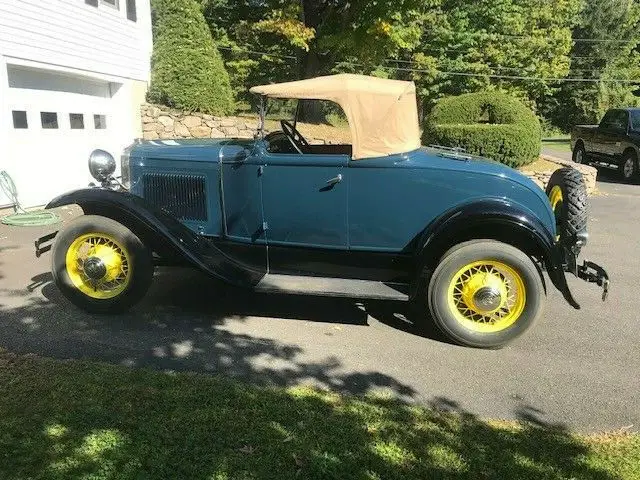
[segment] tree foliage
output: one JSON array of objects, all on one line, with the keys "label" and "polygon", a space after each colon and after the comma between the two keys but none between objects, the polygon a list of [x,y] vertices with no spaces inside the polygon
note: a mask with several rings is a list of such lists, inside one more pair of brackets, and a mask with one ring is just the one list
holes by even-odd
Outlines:
[{"label": "tree foliage", "polygon": [[441,99],[436,105],[427,120],[425,130],[425,140],[427,144],[434,144],[452,147],[461,147],[467,152],[488,157],[510,166],[515,167],[529,163],[536,159],[540,153],[541,139],[540,123],[534,113],[520,101],[509,95],[496,92],[479,92]]},{"label": "tree foliage", "polygon": [[[573,125],[585,123],[593,124],[598,122],[609,108],[638,105],[638,97],[633,94],[640,88],[640,53],[637,48],[640,43],[640,4],[633,0],[600,0],[596,2],[585,2],[579,21],[573,31],[573,37],[576,41],[571,52],[572,60],[569,77],[581,79],[588,78],[602,79],[598,82],[577,82],[565,83],[555,97],[550,100],[547,112],[542,112],[551,118],[554,124],[565,130],[569,130]],[[637,84],[609,82],[616,79],[639,79]],[[600,41],[588,41],[584,39],[597,39]]]},{"label": "tree foliage", "polygon": [[154,45],[150,88],[148,94],[150,101],[184,109],[216,114],[227,114],[233,110],[233,100],[229,78],[221,58],[215,46],[199,5],[195,0],[152,0],[152,18]]},{"label": "tree foliage", "polygon": [[[506,92],[521,99],[539,115],[565,128],[575,123],[594,122],[607,107],[637,102],[640,84],[608,83],[605,79],[640,79],[640,61],[638,51],[640,5],[635,0],[446,0],[241,0],[199,0],[214,39],[221,49],[235,95],[246,104],[253,99],[246,92],[251,85],[289,80],[339,72],[360,73],[416,81],[423,116],[442,97],[480,91]],[[602,78],[602,83],[565,82],[570,79]],[[583,42],[583,38],[613,40],[618,42]]]},{"label": "tree foliage", "polygon": [[540,99],[552,93],[557,83],[529,78],[563,78],[568,74],[570,62],[568,55],[571,49],[571,25],[579,10],[580,0],[480,0],[472,2],[461,0],[443,0],[436,11],[431,14],[432,19],[423,32],[419,46],[413,54],[413,61],[420,71],[412,74],[419,87],[419,94],[428,104],[443,96],[483,90],[498,90],[512,93],[535,107]]}]

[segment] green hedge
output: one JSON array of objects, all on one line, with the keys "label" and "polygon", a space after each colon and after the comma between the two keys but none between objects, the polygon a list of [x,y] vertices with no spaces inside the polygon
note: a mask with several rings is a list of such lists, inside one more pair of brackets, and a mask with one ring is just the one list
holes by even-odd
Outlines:
[{"label": "green hedge", "polygon": [[149,101],[188,110],[220,115],[232,113],[234,101],[228,74],[219,53],[214,45],[211,34],[197,0],[151,0],[154,44],[152,63],[151,81],[148,97]]},{"label": "green hedge", "polygon": [[519,100],[508,95],[496,92],[481,92],[445,98],[438,102],[427,119],[424,135],[426,145],[439,145],[464,148],[467,152],[487,157],[513,167],[517,167],[532,162],[539,157],[541,145],[541,128],[539,120],[531,110]]}]

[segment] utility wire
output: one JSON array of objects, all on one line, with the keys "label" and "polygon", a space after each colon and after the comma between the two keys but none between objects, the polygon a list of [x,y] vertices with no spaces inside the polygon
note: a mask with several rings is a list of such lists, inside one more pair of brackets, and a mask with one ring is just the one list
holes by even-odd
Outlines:
[{"label": "utility wire", "polygon": [[640,84],[640,80],[618,79],[588,78],[558,78],[536,77],[527,76],[505,75],[488,74],[461,72],[457,72],[436,70],[427,70],[411,68],[395,67],[383,67],[398,71],[425,73],[435,73],[439,75],[450,76],[478,77],[498,79],[519,80],[568,83],[596,83],[600,82],[609,83]]},{"label": "utility wire", "polygon": [[[438,69],[430,70],[415,68],[402,67],[382,66],[382,67],[390,70],[417,73],[430,73],[445,76],[453,76],[515,80],[539,81],[548,82],[573,83],[597,83],[601,82],[605,83],[640,84],[640,79],[636,80],[624,79],[590,78],[554,78],[513,75],[503,75],[491,73],[490,74],[439,70]],[[235,53],[242,52],[255,55],[270,56],[276,58],[284,58],[298,60],[298,58],[294,56],[278,54],[273,54],[266,52],[251,50],[242,48],[218,47],[220,49],[229,50]],[[357,67],[366,67],[366,65],[345,61],[339,64]],[[414,63],[404,60],[400,60],[401,64],[405,62],[414,65]],[[385,62],[392,61],[396,61],[391,59],[384,59]]]},{"label": "utility wire", "polygon": [[[498,66],[484,63],[480,62],[468,62],[480,66],[485,66],[492,69],[497,70],[503,70],[522,71],[527,69],[524,67],[518,67]],[[385,62],[392,62],[406,64],[414,65],[417,63],[415,61],[396,59],[386,59]],[[569,69],[573,72],[591,72],[596,69],[591,68],[587,68],[581,69],[573,68],[570,64]]]},{"label": "utility wire", "polygon": [[[638,43],[640,39],[636,38],[628,39],[613,39],[591,38],[572,38],[571,41],[578,43],[619,43],[623,44],[628,43]],[[538,40],[546,38],[542,36],[541,37],[530,35],[514,35],[494,33],[487,33],[484,35],[489,35],[498,36],[503,38],[520,39],[526,40],[527,39],[533,39]]]},{"label": "utility wire", "polygon": [[220,50],[225,50],[230,51],[234,53],[242,52],[251,54],[256,55],[270,56],[276,58],[282,58],[298,60],[298,57],[289,55],[277,54],[259,51],[255,51],[247,49],[240,47],[216,47]]}]

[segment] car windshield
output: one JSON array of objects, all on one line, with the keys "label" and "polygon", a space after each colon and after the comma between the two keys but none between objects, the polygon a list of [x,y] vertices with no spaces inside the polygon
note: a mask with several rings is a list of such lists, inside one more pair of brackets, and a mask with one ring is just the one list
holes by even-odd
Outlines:
[{"label": "car windshield", "polygon": [[334,102],[319,100],[292,100],[270,99],[265,124],[265,129],[267,133],[268,150],[272,153],[289,154],[299,153],[308,154],[342,154],[351,155],[352,151],[351,133],[347,119],[341,107]]}]

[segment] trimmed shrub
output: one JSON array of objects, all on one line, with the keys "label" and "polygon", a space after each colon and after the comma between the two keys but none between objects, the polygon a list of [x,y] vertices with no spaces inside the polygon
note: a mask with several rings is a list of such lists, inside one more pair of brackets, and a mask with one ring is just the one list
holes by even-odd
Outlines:
[{"label": "trimmed shrub", "polygon": [[487,157],[513,167],[517,167],[532,162],[539,157],[541,145],[541,126],[535,114],[519,100],[506,94],[495,92],[480,92],[445,98],[437,103],[427,119],[424,132],[424,139],[427,144],[464,148],[466,152]]},{"label": "trimmed shrub", "polygon": [[197,0],[151,0],[154,44],[152,63],[151,81],[148,96],[149,101],[177,108],[219,115],[232,113],[234,101],[228,74],[219,53],[214,45],[212,37]]}]

